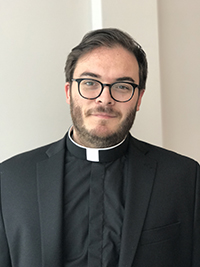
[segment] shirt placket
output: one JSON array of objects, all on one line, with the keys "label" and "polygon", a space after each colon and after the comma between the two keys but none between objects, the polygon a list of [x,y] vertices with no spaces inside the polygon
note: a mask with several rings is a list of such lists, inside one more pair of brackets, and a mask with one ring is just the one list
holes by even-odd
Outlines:
[{"label": "shirt placket", "polygon": [[89,207],[90,205],[89,214],[89,233],[88,256],[88,267],[101,267],[102,265],[102,256],[103,236],[104,214],[104,184],[105,168],[103,164],[99,163],[92,163],[91,170],[90,186]]}]

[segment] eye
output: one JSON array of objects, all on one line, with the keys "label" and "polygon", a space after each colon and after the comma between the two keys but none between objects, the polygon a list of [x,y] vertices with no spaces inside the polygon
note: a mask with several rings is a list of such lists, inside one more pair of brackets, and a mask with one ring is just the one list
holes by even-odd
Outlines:
[{"label": "eye", "polygon": [[98,89],[100,85],[97,81],[93,80],[84,80],[81,82],[81,86],[85,89]]},{"label": "eye", "polygon": [[130,88],[127,86],[123,85],[119,85],[118,88],[124,90],[128,90]]},{"label": "eye", "polygon": [[94,86],[95,82],[93,81],[85,81],[84,84],[86,86]]},{"label": "eye", "polygon": [[128,91],[132,90],[132,86],[130,84],[124,83],[117,83],[113,85],[113,89],[121,91]]}]

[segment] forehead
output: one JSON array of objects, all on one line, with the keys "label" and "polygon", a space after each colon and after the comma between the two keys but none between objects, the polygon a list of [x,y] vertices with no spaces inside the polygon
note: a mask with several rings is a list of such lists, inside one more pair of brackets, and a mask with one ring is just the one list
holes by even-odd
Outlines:
[{"label": "forehead", "polygon": [[130,52],[126,49],[120,46],[116,46],[114,47],[100,47],[93,50],[80,57],[76,65],[74,72],[74,77],[80,76],[84,73],[88,72],[98,74],[98,75],[109,79],[109,78],[113,79],[121,77],[129,76],[138,82],[139,76],[139,68],[137,60],[135,56]]}]

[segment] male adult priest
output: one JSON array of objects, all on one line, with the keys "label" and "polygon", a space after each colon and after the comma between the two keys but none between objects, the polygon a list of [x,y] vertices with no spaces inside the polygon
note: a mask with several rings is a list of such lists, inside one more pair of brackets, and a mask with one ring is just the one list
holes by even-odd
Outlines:
[{"label": "male adult priest", "polygon": [[65,68],[66,78],[66,99],[70,107],[73,124],[64,138],[57,142],[11,158],[0,165],[1,176],[0,181],[0,267],[110,267],[200,267],[200,176],[198,163],[192,160],[177,154],[135,139],[129,132],[141,103],[145,88],[147,73],[147,62],[145,52],[129,35],[117,29],[101,29],[86,34],[81,43],[72,50],[68,57]]}]

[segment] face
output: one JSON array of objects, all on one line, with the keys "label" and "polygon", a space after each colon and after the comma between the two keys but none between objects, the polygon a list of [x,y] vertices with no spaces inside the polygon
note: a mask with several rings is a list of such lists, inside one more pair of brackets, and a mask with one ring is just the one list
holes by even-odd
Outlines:
[{"label": "face", "polygon": [[[128,133],[134,121],[135,115],[139,109],[144,91],[137,88],[131,100],[124,103],[116,102],[110,95],[108,86],[105,87],[101,95],[97,98],[93,100],[88,100],[83,98],[79,95],[77,82],[72,82],[70,87],[70,83],[66,83],[65,87],[67,103],[70,104],[70,107],[73,124],[73,139],[79,144],[88,147],[94,147],[99,148],[112,146],[123,140]],[[139,84],[139,67],[135,56],[127,50],[119,46],[110,48],[104,47],[96,48],[79,59],[75,68],[73,78],[91,78],[96,79],[103,83],[110,84],[117,81],[132,82]]]}]

